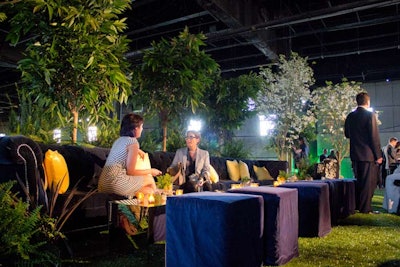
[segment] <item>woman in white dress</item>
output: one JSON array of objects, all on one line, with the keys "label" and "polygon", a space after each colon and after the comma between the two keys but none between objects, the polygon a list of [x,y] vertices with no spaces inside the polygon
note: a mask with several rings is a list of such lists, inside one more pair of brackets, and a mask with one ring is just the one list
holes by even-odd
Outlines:
[{"label": "woman in white dress", "polygon": [[154,177],[163,174],[160,170],[154,168],[141,170],[135,168],[138,157],[144,157],[144,153],[140,148],[137,138],[140,138],[143,128],[143,119],[140,115],[129,113],[123,117],[121,124],[120,136],[113,144],[101,173],[98,186],[99,192],[112,193],[127,197],[131,197],[135,196],[137,192],[142,192],[146,194],[155,192],[156,188]]}]

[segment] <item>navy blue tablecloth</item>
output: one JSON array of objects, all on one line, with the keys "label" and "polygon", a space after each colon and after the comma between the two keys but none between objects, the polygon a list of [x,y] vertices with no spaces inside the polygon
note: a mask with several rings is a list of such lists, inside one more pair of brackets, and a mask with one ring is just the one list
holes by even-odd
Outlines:
[{"label": "navy blue tablecloth", "polygon": [[166,223],[167,227],[166,238],[166,267],[187,266],[199,267],[214,266],[222,267],[227,266],[260,266],[262,261],[262,241],[264,210],[262,197],[254,195],[206,192],[186,194],[167,198],[166,213]]},{"label": "navy blue tablecloth", "polygon": [[313,183],[305,181],[300,181],[298,182],[288,182],[278,186],[280,187],[295,188],[298,190],[299,225],[299,237],[322,237],[330,233],[331,229],[330,203],[329,200],[329,187],[327,183]]},{"label": "navy blue tablecloth", "polygon": [[356,206],[356,192],[355,188],[356,184],[356,179],[350,178],[345,178],[344,180],[343,178],[344,186],[344,194],[343,198],[345,201],[344,206],[339,215],[339,218],[342,219],[347,217],[353,214],[355,214]]},{"label": "navy blue tablecloth", "polygon": [[240,193],[260,195],[264,198],[264,223],[263,246],[263,261],[264,265],[282,265],[287,263],[293,258],[298,257],[299,253],[298,248],[298,224],[299,220],[298,215],[298,194],[296,189],[271,187],[267,186],[262,186],[258,187],[247,187],[229,190],[230,193]]},{"label": "navy blue tablecloth", "polygon": [[330,197],[331,215],[331,219],[332,225],[337,225],[339,219],[343,219],[355,213],[355,179],[345,178],[347,179],[335,179],[315,180],[310,182],[321,182],[329,184]]},{"label": "navy blue tablecloth", "polygon": [[344,206],[345,201],[344,198],[344,184],[343,180],[339,179],[326,179],[324,180],[319,180],[307,181],[310,183],[324,183],[328,184],[329,192],[329,197],[331,221],[331,225],[337,225],[339,217],[339,215]]}]

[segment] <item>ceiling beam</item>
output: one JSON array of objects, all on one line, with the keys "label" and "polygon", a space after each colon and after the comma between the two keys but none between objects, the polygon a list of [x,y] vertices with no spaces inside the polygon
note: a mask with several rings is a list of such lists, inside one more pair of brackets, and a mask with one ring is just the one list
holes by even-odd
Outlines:
[{"label": "ceiling beam", "polygon": [[380,0],[370,0],[368,1],[360,1],[352,3],[335,6],[331,8],[322,9],[314,11],[304,13],[292,16],[285,17],[280,19],[269,21],[262,23],[243,27],[234,29],[228,29],[210,33],[206,34],[207,38],[210,40],[220,40],[233,37],[232,36],[243,34],[250,32],[256,32],[261,30],[279,28],[311,21],[334,17],[369,9],[395,5],[399,5],[400,0],[388,0],[384,1]]},{"label": "ceiling beam", "polygon": [[[257,24],[261,22],[263,18],[258,14],[259,8],[257,1],[248,0],[246,1],[238,0],[234,1],[218,0],[197,0],[200,6],[209,11],[213,16],[217,18],[225,24],[231,29],[239,29],[249,25]],[[266,56],[270,59],[273,60],[277,58],[277,54],[267,41],[273,33],[267,30],[256,32],[243,32],[238,34],[243,38],[250,42],[254,43],[254,46]]]}]

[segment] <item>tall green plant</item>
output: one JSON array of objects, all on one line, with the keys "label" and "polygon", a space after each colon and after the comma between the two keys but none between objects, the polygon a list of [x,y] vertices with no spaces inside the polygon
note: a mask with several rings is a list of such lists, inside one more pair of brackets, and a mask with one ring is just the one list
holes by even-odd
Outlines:
[{"label": "tall green plant", "polygon": [[268,117],[275,125],[272,138],[274,148],[280,160],[288,160],[288,155],[291,155],[290,151],[294,142],[307,127],[309,125],[315,122],[315,117],[307,105],[311,102],[311,95],[310,88],[314,83],[313,72],[312,68],[308,65],[306,58],[302,58],[296,53],[292,52],[288,59],[284,55],[280,55],[278,62],[267,68],[262,68],[259,74],[263,81],[261,89],[256,100],[257,109],[259,113]]},{"label": "tall green plant", "polygon": [[48,117],[43,113],[41,108],[34,104],[32,99],[25,90],[20,89],[22,88],[17,88],[18,97],[19,101],[19,111],[17,107],[13,107],[10,112],[8,128],[10,133],[14,134],[23,135],[28,137],[36,141],[45,143],[49,143],[54,142],[53,137],[53,130],[59,126],[59,122]]},{"label": "tall green plant", "polygon": [[[59,232],[51,230],[52,220],[40,214],[41,206],[37,207],[29,212],[29,204],[23,201],[10,191],[16,181],[11,181],[0,184],[0,232],[2,233],[0,236],[0,264],[8,264],[17,262],[21,260],[29,260],[34,259],[38,260],[56,261],[56,256],[42,248],[52,239],[59,235]],[[43,267],[45,262],[41,262]],[[51,232],[51,238],[49,235]]]},{"label": "tall green plant", "polygon": [[189,109],[193,114],[200,107],[204,106],[203,102],[204,94],[213,82],[214,73],[218,72],[219,68],[216,62],[202,50],[205,38],[205,34],[190,34],[187,27],[178,36],[169,40],[163,39],[161,41],[152,43],[152,48],[146,51],[143,58],[143,64],[135,70],[134,76],[135,84],[134,101],[142,104],[147,108],[145,113],[157,115],[159,117],[163,131],[163,151],[166,151],[167,139],[167,127],[171,120],[179,118],[183,112]]},{"label": "tall green plant", "polygon": [[206,120],[206,129],[217,135],[219,145],[223,146],[224,142],[232,139],[233,131],[238,129],[243,125],[244,121],[254,115],[256,112],[251,106],[251,101],[257,97],[257,94],[261,88],[261,80],[258,75],[254,73],[239,76],[235,78],[225,79],[217,79],[217,82],[213,86],[213,90],[208,90],[205,95],[206,99],[206,109],[199,113],[203,113]]},{"label": "tall green plant", "polygon": [[[23,36],[30,36],[24,57],[18,64],[24,83],[23,88],[36,105],[41,108],[43,113],[49,112],[53,119],[59,118],[59,123],[72,123],[72,142],[76,144],[79,114],[82,112],[95,122],[102,118],[106,119],[113,108],[113,101],[125,102],[130,91],[130,81],[128,63],[124,56],[128,49],[128,39],[121,34],[126,28],[125,18],[119,19],[119,15],[129,8],[130,0],[104,0],[82,1],[58,0],[28,0],[17,3],[15,7],[19,12],[10,19],[11,29],[7,37],[15,46]],[[64,117],[73,118],[66,121]]]},{"label": "tall green plant", "polygon": [[250,156],[250,151],[248,147],[246,146],[242,140],[237,140],[229,142],[228,142],[223,145],[221,149],[221,156],[224,157],[228,157],[242,159],[246,159]]}]

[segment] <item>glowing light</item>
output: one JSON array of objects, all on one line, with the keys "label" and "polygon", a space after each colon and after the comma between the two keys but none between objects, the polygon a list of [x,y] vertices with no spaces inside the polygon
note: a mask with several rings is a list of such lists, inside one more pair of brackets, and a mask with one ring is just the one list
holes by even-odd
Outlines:
[{"label": "glowing light", "polygon": [[54,129],[53,132],[53,140],[57,141],[55,142],[57,143],[61,143],[61,129]]},{"label": "glowing light", "polygon": [[260,129],[260,136],[266,136],[270,135],[276,124],[275,124],[274,120],[276,117],[276,115],[271,115],[267,116],[263,115],[259,115]]},{"label": "glowing light", "polygon": [[95,126],[89,126],[88,129],[88,141],[91,142],[97,141],[97,127]]},{"label": "glowing light", "polygon": [[202,124],[200,120],[197,120],[191,119],[189,123],[188,130],[199,131],[201,130]]}]

